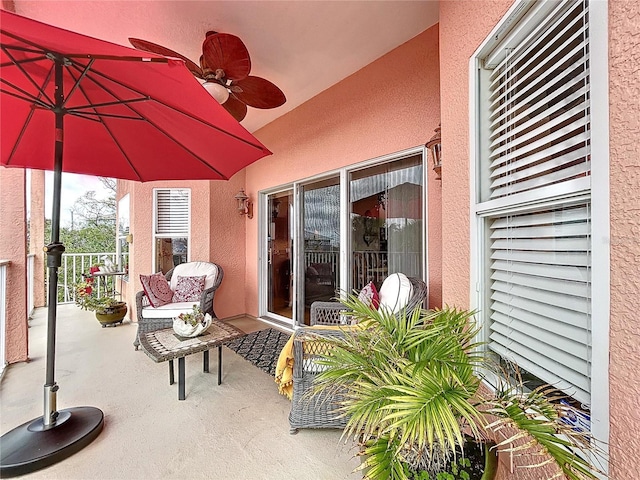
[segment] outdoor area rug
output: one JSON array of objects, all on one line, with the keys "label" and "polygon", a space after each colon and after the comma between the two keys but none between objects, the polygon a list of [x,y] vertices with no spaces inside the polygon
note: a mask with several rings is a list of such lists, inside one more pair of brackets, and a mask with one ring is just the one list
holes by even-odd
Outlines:
[{"label": "outdoor area rug", "polygon": [[279,354],[291,335],[272,328],[266,329],[251,333],[246,335],[226,344],[226,346],[251,363],[272,376],[275,376],[275,370]]}]

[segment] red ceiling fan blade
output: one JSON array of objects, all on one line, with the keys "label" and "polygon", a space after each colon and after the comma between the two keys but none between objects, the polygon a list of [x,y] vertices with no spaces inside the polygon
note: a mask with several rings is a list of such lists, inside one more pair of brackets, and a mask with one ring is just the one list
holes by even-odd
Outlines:
[{"label": "red ceiling fan blade", "polygon": [[236,36],[230,34],[218,33],[212,33],[205,38],[202,48],[204,59],[204,63],[214,74],[216,69],[224,69],[225,77],[232,80],[239,80],[247,77],[251,68],[251,63],[248,51],[243,42]]},{"label": "red ceiling fan blade", "polygon": [[137,49],[165,56],[182,59],[185,63],[187,67],[196,77],[203,78],[203,73],[201,68],[195,63],[184,56],[167,48],[148,41],[134,38],[129,38],[130,43]]},{"label": "red ceiling fan blade", "polygon": [[231,89],[234,95],[242,102],[254,108],[267,109],[275,108],[281,106],[286,102],[286,98],[283,92],[273,83],[263,78],[249,75],[246,79],[232,82]]},{"label": "red ceiling fan blade", "polygon": [[247,113],[247,106],[243,103],[237,99],[231,94],[226,102],[222,105],[238,122],[242,121],[245,117]]}]

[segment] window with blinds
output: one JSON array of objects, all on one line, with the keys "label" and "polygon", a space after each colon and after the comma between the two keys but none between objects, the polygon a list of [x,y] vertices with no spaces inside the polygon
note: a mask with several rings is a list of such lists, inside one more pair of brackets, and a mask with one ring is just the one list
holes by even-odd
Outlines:
[{"label": "window with blinds", "polygon": [[582,1],[560,2],[554,12],[530,31],[520,44],[503,46],[494,57],[500,60],[489,75],[489,123],[487,170],[489,188],[484,200],[499,198],[540,189],[540,195],[548,195],[551,186],[566,182],[561,192],[584,188],[590,171],[589,146],[589,91],[587,5]]},{"label": "window with blinds", "polygon": [[511,360],[530,373],[564,391],[582,403],[589,404],[591,343],[590,334],[590,309],[591,299],[590,276],[590,216],[588,204],[533,213],[493,218],[489,219],[490,236],[491,276],[489,287],[491,294],[489,347],[502,356]]},{"label": "window with blinds", "polygon": [[154,193],[155,199],[154,244],[155,256],[155,271],[165,273],[177,265],[188,261],[189,251],[190,207],[190,189],[155,189]]},{"label": "window with blinds", "polygon": [[188,235],[189,229],[189,190],[183,189],[155,189],[156,201],[156,220],[155,231],[156,235]]},{"label": "window with blinds", "polygon": [[481,84],[487,99],[480,114],[484,127],[479,169],[482,188],[475,211],[484,219],[487,251],[485,293],[489,331],[489,348],[545,382],[550,383],[585,405],[590,405],[591,331],[590,111],[588,1],[546,2],[544,15],[524,17],[514,35],[508,36],[484,60]]}]

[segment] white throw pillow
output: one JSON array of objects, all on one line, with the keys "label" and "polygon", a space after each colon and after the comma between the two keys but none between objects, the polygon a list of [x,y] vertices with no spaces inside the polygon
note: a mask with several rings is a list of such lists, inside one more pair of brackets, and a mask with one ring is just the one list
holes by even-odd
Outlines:
[{"label": "white throw pillow", "polygon": [[380,302],[379,310],[385,309],[393,313],[397,313],[407,305],[413,293],[413,287],[408,277],[401,273],[393,273],[384,280],[379,292]]}]

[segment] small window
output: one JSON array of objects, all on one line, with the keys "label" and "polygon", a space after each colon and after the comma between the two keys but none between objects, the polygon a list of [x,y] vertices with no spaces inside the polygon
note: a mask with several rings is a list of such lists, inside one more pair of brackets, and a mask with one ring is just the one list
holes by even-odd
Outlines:
[{"label": "small window", "polygon": [[155,210],[154,233],[155,263],[155,271],[165,273],[177,265],[188,261],[189,249],[190,203],[190,189],[185,189],[154,189]]}]

